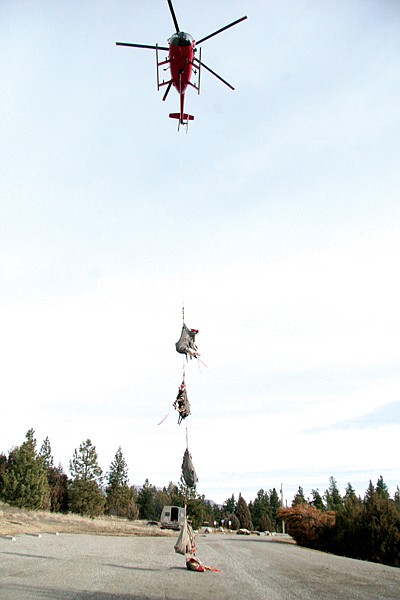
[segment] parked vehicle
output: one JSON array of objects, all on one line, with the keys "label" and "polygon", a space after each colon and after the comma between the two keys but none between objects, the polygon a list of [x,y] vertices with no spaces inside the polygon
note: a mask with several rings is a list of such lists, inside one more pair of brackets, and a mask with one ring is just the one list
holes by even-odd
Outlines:
[{"label": "parked vehicle", "polygon": [[161,517],[161,521],[160,525],[161,529],[171,529],[179,531],[182,524],[184,524],[185,516],[185,511],[184,507],[168,506],[164,506],[162,512]]},{"label": "parked vehicle", "polygon": [[238,535],[250,535],[251,533],[248,529],[244,528],[241,528],[236,531],[237,536]]}]

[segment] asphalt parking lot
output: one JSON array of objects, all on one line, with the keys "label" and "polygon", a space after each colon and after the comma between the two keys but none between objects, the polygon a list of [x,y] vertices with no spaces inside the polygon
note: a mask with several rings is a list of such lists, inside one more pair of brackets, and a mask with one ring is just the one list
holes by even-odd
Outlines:
[{"label": "asphalt parking lot", "polygon": [[186,570],[184,557],[174,552],[174,538],[95,536],[71,534],[54,535],[44,534],[40,537],[25,535],[16,536],[15,540],[0,538],[0,600],[7,600],[187,600],[267,599],[272,600],[359,600],[400,600],[400,569],[348,559],[301,548],[295,545],[280,543],[268,538],[213,534],[197,537],[198,557],[203,563],[220,569],[221,573],[209,572],[199,573]]}]

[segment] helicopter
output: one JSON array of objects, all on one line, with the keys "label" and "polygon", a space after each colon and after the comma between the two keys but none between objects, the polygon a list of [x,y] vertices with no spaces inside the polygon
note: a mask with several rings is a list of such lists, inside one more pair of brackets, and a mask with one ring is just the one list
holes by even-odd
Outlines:
[{"label": "helicopter", "polygon": [[[194,120],[194,116],[184,112],[185,93],[189,85],[200,93],[200,76],[201,68],[204,68],[232,90],[234,87],[204,63],[201,59],[201,47],[198,59],[195,55],[197,50],[196,46],[231,27],[245,20],[247,16],[242,17],[204,37],[196,42],[190,34],[185,32],[180,29],[171,0],[167,0],[172,19],[176,30],[168,40],[169,47],[131,43],[121,42],[116,42],[116,46],[124,46],[151,49],[156,50],[157,78],[157,89],[167,86],[162,100],[165,101],[172,86],[176,89],[180,97],[180,110],[176,113],[170,113],[169,118],[178,119],[178,131],[181,124],[188,126],[189,121]],[[164,70],[170,69],[170,77],[169,81],[160,80],[160,68],[168,65]],[[159,51],[166,51],[170,54],[165,60],[159,60]],[[191,79],[193,70],[197,75],[197,83],[192,83]]]}]

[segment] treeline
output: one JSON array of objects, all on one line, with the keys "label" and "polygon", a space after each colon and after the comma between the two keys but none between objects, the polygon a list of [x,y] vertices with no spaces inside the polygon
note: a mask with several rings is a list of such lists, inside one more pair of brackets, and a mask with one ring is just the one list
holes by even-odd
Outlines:
[{"label": "treeline", "polygon": [[38,451],[34,430],[30,428],[22,445],[11,449],[8,454],[0,453],[0,500],[17,507],[35,510],[45,510],[64,513],[70,512],[92,517],[107,514],[131,519],[160,520],[162,508],[166,505],[183,506],[186,492],[188,517],[196,529],[204,524],[216,525],[235,530],[241,528],[260,531],[281,532],[285,529],[301,545],[350,557],[400,566],[400,490],[398,486],[393,500],[381,476],[375,487],[370,483],[363,500],[357,495],[349,482],[343,498],[333,477],[329,481],[329,488],[321,495],[318,490],[312,490],[312,498],[305,498],[303,490],[300,486],[289,508],[284,508],[275,487],[267,491],[259,490],[255,499],[247,504],[241,493],[236,501],[234,494],[220,506],[205,499],[204,495],[199,495],[195,487],[186,490],[182,480],[177,484],[172,482],[160,490],[146,479],[141,489],[129,484],[127,463],[119,446],[107,473],[103,473],[98,463],[97,451],[90,439],[85,440],[74,452],[69,464],[70,478],[60,465],[55,467],[50,442],[47,437]]},{"label": "treeline", "polygon": [[322,497],[317,490],[312,490],[312,499],[306,499],[300,486],[290,508],[279,508],[277,515],[287,523],[288,532],[300,545],[344,556],[400,567],[400,490],[398,486],[393,498],[390,497],[389,490],[381,476],[374,487],[371,480],[363,498],[357,495],[349,482],[343,498],[339,492],[335,479],[331,476],[329,488]]},{"label": "treeline", "polygon": [[0,453],[0,500],[17,507],[33,510],[45,510],[64,513],[69,512],[92,517],[107,514],[131,519],[160,520],[162,509],[165,505],[183,506],[186,494],[188,517],[196,529],[204,524],[223,526],[235,530],[239,528],[280,531],[281,520],[277,518],[277,511],[281,505],[275,488],[268,493],[261,490],[254,501],[248,505],[240,494],[237,502],[233,494],[221,507],[199,495],[195,487],[186,489],[182,480],[177,484],[171,482],[161,490],[146,480],[139,489],[129,483],[127,465],[120,446],[117,451],[107,473],[103,473],[98,463],[98,454],[90,439],[85,440],[74,452],[69,464],[70,478],[64,471],[61,465],[55,466],[48,436],[38,450],[34,429],[30,429],[21,445],[11,449],[8,454]]}]

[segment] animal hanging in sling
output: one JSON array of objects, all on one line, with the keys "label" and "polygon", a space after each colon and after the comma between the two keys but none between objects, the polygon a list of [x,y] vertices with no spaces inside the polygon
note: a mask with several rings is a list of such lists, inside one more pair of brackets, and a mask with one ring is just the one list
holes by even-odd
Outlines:
[{"label": "animal hanging in sling", "polygon": [[178,353],[186,355],[186,359],[194,357],[197,358],[200,356],[197,347],[195,343],[195,336],[200,332],[195,329],[190,329],[183,323],[181,335],[178,341],[175,345]]},{"label": "animal hanging in sling", "polygon": [[198,481],[198,478],[193,464],[192,457],[187,448],[186,449],[183,457],[182,468],[182,475],[185,482],[188,487],[194,487]]},{"label": "animal hanging in sling", "polygon": [[186,386],[184,381],[184,379],[179,387],[177,396],[175,401],[173,405],[176,410],[177,410],[179,414],[178,421],[179,425],[183,419],[187,418],[190,414],[190,405],[187,394]]}]

